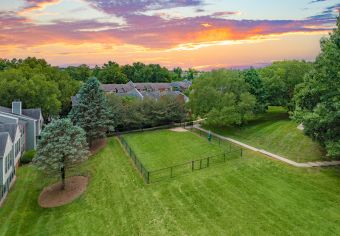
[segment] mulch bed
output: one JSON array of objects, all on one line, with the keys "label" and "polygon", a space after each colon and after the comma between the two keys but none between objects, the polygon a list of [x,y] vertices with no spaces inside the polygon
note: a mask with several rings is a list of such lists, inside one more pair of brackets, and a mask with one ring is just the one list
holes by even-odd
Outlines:
[{"label": "mulch bed", "polygon": [[107,142],[107,139],[105,138],[103,139],[99,139],[92,142],[92,147],[90,149],[91,155],[93,155],[97,153],[106,146]]},{"label": "mulch bed", "polygon": [[77,198],[86,190],[88,182],[88,177],[82,176],[74,176],[66,179],[65,190],[61,190],[61,182],[52,185],[44,188],[39,197],[38,202],[41,207],[46,208],[51,208],[61,206],[70,203]]}]

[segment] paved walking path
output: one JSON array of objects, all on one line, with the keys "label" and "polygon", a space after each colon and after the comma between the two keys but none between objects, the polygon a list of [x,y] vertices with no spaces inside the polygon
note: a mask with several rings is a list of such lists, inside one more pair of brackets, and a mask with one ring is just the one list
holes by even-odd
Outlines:
[{"label": "paved walking path", "polygon": [[[267,151],[266,150],[260,149],[254,147],[238,141],[234,139],[230,138],[211,132],[211,134],[212,134],[223,140],[226,140],[253,151],[262,153],[263,154],[272,158],[291,165],[296,167],[300,167],[304,168],[309,167],[316,167],[333,166],[340,165],[340,161],[330,161],[314,162],[310,162],[300,163],[290,160],[286,158]],[[202,128],[198,125],[195,125],[194,127],[204,132],[208,133],[209,131]]]}]

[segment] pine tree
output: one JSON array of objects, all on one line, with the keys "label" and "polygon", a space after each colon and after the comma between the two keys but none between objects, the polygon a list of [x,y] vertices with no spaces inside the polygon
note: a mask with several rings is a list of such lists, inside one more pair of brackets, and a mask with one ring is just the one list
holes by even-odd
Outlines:
[{"label": "pine tree", "polygon": [[77,126],[74,126],[69,119],[61,119],[59,120],[55,120],[45,127],[41,135],[37,148],[37,152],[36,156],[33,160],[33,164],[38,168],[51,175],[59,175],[61,178],[63,191],[65,188],[65,179],[66,171],[76,167],[80,163],[86,160],[89,153],[84,130]]},{"label": "pine tree", "polygon": [[100,86],[99,82],[96,78],[92,78],[86,82],[79,91],[78,104],[72,108],[69,117],[73,123],[79,126],[85,130],[88,143],[92,146],[92,142],[96,139],[103,138],[106,136],[107,131],[113,131],[113,122],[110,118],[110,112],[108,106],[106,97]]}]

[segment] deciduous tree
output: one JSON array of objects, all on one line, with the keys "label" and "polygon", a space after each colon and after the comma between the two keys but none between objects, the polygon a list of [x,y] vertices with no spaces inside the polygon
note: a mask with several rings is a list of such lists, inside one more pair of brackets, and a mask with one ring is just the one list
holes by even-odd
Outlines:
[{"label": "deciduous tree", "polygon": [[326,149],[330,157],[340,157],[340,59],[340,15],[337,20],[337,27],[331,34],[329,38],[323,38],[321,41],[321,53],[316,59],[313,70],[306,76],[304,83],[297,87],[297,92],[295,96],[296,107],[295,114],[295,118],[303,122],[305,133],[321,143]]}]

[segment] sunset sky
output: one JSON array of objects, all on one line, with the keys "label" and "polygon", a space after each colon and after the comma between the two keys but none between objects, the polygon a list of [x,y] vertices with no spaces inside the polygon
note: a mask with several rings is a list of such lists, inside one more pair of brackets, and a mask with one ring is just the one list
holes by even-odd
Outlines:
[{"label": "sunset sky", "polygon": [[261,66],[276,60],[291,59],[300,59],[313,60],[320,50],[318,41],[333,28],[340,8],[340,1],[329,0],[166,0],[12,0],[0,0],[0,58],[20,58],[30,56],[44,58],[53,65],[67,66],[85,63],[89,65],[100,65],[109,60],[124,64],[140,61],[146,63],[157,63],[170,68],[177,66],[185,68],[192,67],[203,70],[219,67]]}]

